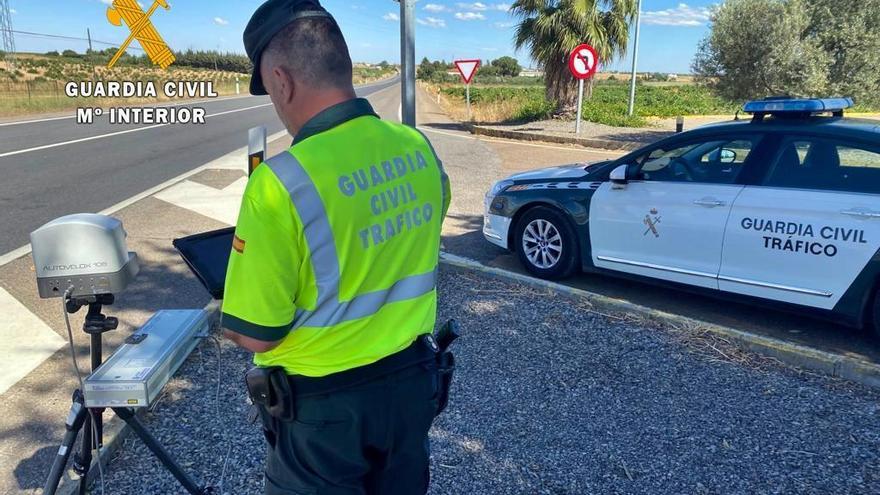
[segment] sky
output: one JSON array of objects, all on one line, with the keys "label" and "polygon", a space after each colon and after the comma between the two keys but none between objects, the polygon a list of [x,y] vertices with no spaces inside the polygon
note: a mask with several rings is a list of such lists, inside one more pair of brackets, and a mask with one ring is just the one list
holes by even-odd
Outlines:
[{"label": "sky", "polygon": [[[509,2],[485,0],[481,2],[438,0],[418,0],[416,4],[416,59],[492,59],[506,55],[514,56],[525,66],[533,65],[525,51],[515,52],[512,41],[516,19],[508,13]],[[643,0],[638,71],[644,72],[688,73],[699,41],[707,34],[710,9],[720,0]],[[150,18],[171,49],[216,49],[244,54],[241,34],[251,15],[263,0],[168,0],[170,11],[159,8]],[[110,25],[105,14],[110,0],[9,0],[12,13],[13,30],[85,39],[87,28],[98,49],[123,42],[128,34],[127,28]],[[359,62],[399,62],[399,5],[392,0],[323,0],[322,4],[336,17],[346,37],[353,60]],[[43,52],[70,48],[82,52],[88,47],[85,40],[52,39],[28,34],[15,34],[16,48],[20,51]],[[627,57],[605,64],[604,70],[630,70],[632,51],[632,42]],[[146,5],[153,0],[139,0]]]}]

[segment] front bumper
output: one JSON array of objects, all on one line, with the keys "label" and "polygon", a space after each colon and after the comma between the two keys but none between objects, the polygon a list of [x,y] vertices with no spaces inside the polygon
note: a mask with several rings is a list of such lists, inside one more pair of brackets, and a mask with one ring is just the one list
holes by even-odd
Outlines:
[{"label": "front bumper", "polygon": [[484,206],[484,214],[483,235],[488,241],[504,249],[508,249],[508,235],[512,219],[504,216],[489,213],[489,209],[493,198],[487,197]]}]

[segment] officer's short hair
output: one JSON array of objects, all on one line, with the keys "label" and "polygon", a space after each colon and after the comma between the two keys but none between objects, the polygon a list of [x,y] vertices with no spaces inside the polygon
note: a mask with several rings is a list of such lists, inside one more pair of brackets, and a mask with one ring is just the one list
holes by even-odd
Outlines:
[{"label": "officer's short hair", "polygon": [[270,64],[281,65],[291,72],[294,77],[313,87],[327,87],[345,88],[352,86],[352,63],[343,34],[333,19],[321,17],[305,17],[292,22],[277,33],[264,51],[263,60],[268,56]]}]

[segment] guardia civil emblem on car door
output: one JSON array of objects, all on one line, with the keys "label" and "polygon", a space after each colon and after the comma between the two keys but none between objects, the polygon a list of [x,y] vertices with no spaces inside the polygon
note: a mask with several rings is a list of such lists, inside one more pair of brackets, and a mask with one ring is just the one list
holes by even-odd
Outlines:
[{"label": "guardia civil emblem on car door", "polygon": [[656,208],[652,208],[649,213],[645,217],[643,221],[647,228],[643,235],[647,236],[650,232],[655,238],[659,237],[659,232],[657,226],[661,221],[661,217],[660,217]]}]

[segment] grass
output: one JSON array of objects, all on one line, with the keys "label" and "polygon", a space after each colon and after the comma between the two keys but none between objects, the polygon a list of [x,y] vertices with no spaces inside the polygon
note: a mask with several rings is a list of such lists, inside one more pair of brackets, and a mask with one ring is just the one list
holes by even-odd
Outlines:
[{"label": "grass", "polygon": [[[599,83],[594,86],[592,97],[584,101],[582,112],[584,120],[613,126],[628,127],[639,127],[646,126],[650,117],[665,117],[722,114],[733,114],[740,105],[719,98],[705,87],[685,84],[671,85],[639,84],[637,91],[635,116],[627,117],[628,85],[616,83]],[[545,100],[543,86],[513,87],[492,86],[488,87],[475,86],[471,88],[471,99],[473,106],[473,120],[488,122],[526,122],[550,118],[554,110],[553,104]],[[441,92],[452,106],[461,106],[465,98],[465,89],[459,85],[442,87]]]},{"label": "grass", "polygon": [[[650,125],[651,119],[681,116],[714,115],[732,115],[741,108],[742,102],[732,102],[716,96],[709,88],[695,84],[681,83],[661,83],[647,82],[638,84],[634,116],[627,116],[629,93],[629,84],[617,82],[599,82],[594,86],[592,97],[584,100],[582,111],[582,120],[618,127],[644,127]],[[429,88],[434,95],[440,90],[442,103],[453,118],[488,123],[522,123],[549,119],[553,117],[554,105],[545,99],[543,86],[533,84],[528,86],[517,85],[477,84],[471,86],[472,113],[469,120],[465,104],[465,88],[459,84],[444,84]],[[851,113],[880,111],[880,106],[860,104],[854,107]]]}]

